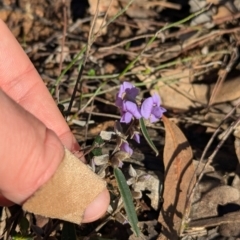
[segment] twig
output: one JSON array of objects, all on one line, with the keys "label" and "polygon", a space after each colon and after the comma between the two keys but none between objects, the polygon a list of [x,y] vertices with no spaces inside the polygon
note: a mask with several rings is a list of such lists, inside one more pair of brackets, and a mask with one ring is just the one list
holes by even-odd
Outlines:
[{"label": "twig", "polygon": [[105,117],[117,119],[119,120],[120,118],[120,116],[112,114],[102,113],[94,112],[86,110],[84,112],[92,115]]}]

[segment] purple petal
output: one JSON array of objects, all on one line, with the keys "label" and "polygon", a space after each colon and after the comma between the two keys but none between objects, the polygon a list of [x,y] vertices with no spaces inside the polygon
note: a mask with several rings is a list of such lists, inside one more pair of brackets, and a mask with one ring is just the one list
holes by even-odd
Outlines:
[{"label": "purple petal", "polygon": [[130,113],[137,119],[141,118],[141,114],[137,105],[135,105],[137,104],[129,101],[127,101],[123,103],[123,110]]},{"label": "purple petal", "polygon": [[115,103],[117,107],[122,108],[123,102],[122,98],[121,98],[118,96],[117,95]]},{"label": "purple petal", "polygon": [[161,107],[160,106],[162,113],[163,113],[167,111],[165,108]]},{"label": "purple petal", "polygon": [[156,93],[155,92],[152,96],[153,102],[156,106],[160,106],[161,102],[160,96]]},{"label": "purple petal", "polygon": [[120,150],[126,152],[130,155],[132,155],[133,151],[130,147],[128,143],[124,142],[123,142],[120,147]]},{"label": "purple petal", "polygon": [[162,109],[163,108],[156,106],[154,106],[152,110],[152,116],[153,114],[156,118],[160,119],[162,116],[162,112],[163,114]]},{"label": "purple petal", "polygon": [[119,160],[118,167],[121,168],[122,168],[123,164],[123,162]]},{"label": "purple petal", "polygon": [[152,112],[150,118],[150,122],[152,123],[158,121],[162,116],[165,111],[166,113],[166,110],[164,108],[156,106],[154,106],[152,110]]},{"label": "purple petal", "polygon": [[122,98],[125,93],[126,87],[125,89],[124,83],[120,85],[120,87],[119,91],[117,95],[119,98]]},{"label": "purple petal", "polygon": [[132,119],[133,115],[129,112],[124,112],[126,113],[123,113],[121,118],[120,121],[121,122],[125,123],[129,123]]},{"label": "purple petal", "polygon": [[136,97],[139,93],[139,90],[138,89],[134,87],[135,88],[127,89],[126,90],[126,95],[125,100],[129,100],[134,102],[136,98]]},{"label": "purple petal", "polygon": [[130,83],[125,81],[126,82],[122,82],[124,83],[121,85],[123,88],[125,92],[126,90],[127,89],[131,89],[136,87]]},{"label": "purple petal", "polygon": [[152,123],[156,122],[160,119],[158,118],[152,114],[151,115],[149,119],[151,123]]},{"label": "purple petal", "polygon": [[150,97],[146,99],[145,99],[143,103],[142,102],[141,110],[141,114],[145,119],[149,119],[150,116],[152,111],[153,103],[153,99],[154,98]]},{"label": "purple petal", "polygon": [[137,143],[140,143],[140,135],[138,133],[134,133],[133,138]]}]

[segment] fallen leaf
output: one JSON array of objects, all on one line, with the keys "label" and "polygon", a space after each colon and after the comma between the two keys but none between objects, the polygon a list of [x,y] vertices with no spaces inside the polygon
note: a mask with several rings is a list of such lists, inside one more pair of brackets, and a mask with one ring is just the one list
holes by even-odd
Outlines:
[{"label": "fallen leaf", "polygon": [[162,226],[162,230],[160,235],[158,239],[178,239],[180,232],[182,221],[185,211],[188,190],[189,191],[195,181],[194,174],[194,167],[192,161],[192,151],[190,146],[187,140],[184,135],[178,127],[166,117],[164,115],[163,120],[164,124],[166,133],[165,139],[164,156],[165,173],[164,188],[164,195],[163,193],[164,202],[158,220]]},{"label": "fallen leaf", "polygon": [[190,217],[192,219],[199,219],[218,216],[218,205],[225,205],[229,203],[233,202],[239,199],[239,191],[233,187],[225,185],[217,187],[216,187],[201,197],[197,203],[193,204],[192,209],[193,210]]},{"label": "fallen leaf", "polygon": [[[215,84],[195,84],[191,82],[191,73],[189,70],[185,70],[180,73],[181,69],[175,70],[171,76],[174,78],[180,80],[168,82],[168,84],[161,81],[159,81],[157,86],[159,95],[161,96],[162,102],[163,105],[172,108],[186,110],[190,108],[194,108],[205,105],[207,104],[212,93],[214,88]],[[215,98],[213,103],[216,104],[228,101],[232,101],[240,97],[240,90],[236,87],[239,81],[239,77],[235,77],[225,81],[224,81]],[[166,73],[164,76],[168,76]]]},{"label": "fallen leaf", "polygon": [[227,16],[232,15],[232,13],[227,7],[223,6],[219,6],[217,13],[217,15],[216,13],[213,17],[214,21],[215,19],[227,17]]}]

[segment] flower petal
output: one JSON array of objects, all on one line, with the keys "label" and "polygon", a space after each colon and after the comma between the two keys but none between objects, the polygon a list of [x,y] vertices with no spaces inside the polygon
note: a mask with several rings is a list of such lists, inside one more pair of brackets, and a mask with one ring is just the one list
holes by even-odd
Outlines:
[{"label": "flower petal", "polygon": [[126,142],[122,142],[121,147],[120,145],[120,150],[126,152],[130,155],[132,155],[133,151],[130,147],[128,143]]},{"label": "flower petal", "polygon": [[160,106],[161,102],[160,96],[156,93],[155,92],[152,96],[153,102],[156,106]]},{"label": "flower petal", "polygon": [[160,118],[155,117],[152,113],[149,119],[151,123],[157,122],[159,119]]},{"label": "flower petal", "polygon": [[134,133],[133,138],[137,143],[140,143],[140,135],[138,133]]},{"label": "flower petal", "polygon": [[156,117],[156,118],[160,119],[162,117],[163,111],[162,113],[162,108],[157,106],[154,106],[152,109],[152,113],[150,113]]},{"label": "flower petal", "polygon": [[124,91],[126,91],[126,89],[136,88],[135,87],[135,86],[128,82],[124,81],[121,86],[123,87]]},{"label": "flower petal", "polygon": [[124,96],[125,90],[124,86],[122,85],[120,85],[120,88],[118,94],[117,92],[117,97],[122,98]]},{"label": "flower petal", "polygon": [[123,102],[122,98],[121,98],[118,96],[117,95],[115,103],[117,107],[122,108]]},{"label": "flower petal", "polygon": [[121,118],[120,121],[120,122],[127,123],[131,122],[132,118],[132,114],[130,112],[127,112],[123,113]]},{"label": "flower petal", "polygon": [[130,101],[135,102],[136,97],[139,93],[139,89],[138,89],[134,87],[130,89],[126,89],[126,91],[125,100],[129,100]]},{"label": "flower petal", "polygon": [[167,111],[165,108],[161,107],[160,106],[162,113],[163,113]]},{"label": "flower petal", "polygon": [[145,119],[149,119],[150,116],[152,111],[153,103],[153,99],[154,98],[150,97],[146,99],[145,99],[143,103],[142,102],[141,110],[141,114]]},{"label": "flower petal", "polygon": [[137,104],[129,101],[127,101],[123,103],[123,107],[124,111],[129,112],[137,119],[141,118],[141,114],[137,105],[135,105]]}]

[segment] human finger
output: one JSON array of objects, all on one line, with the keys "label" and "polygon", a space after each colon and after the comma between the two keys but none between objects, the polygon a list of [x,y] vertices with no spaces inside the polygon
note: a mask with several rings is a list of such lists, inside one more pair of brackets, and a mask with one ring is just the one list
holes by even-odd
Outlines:
[{"label": "human finger", "polygon": [[54,131],[59,137],[67,148],[72,151],[78,151],[79,147],[74,137],[52,98],[38,73],[29,59],[17,41],[2,20],[0,20],[0,71],[0,86],[7,94],[24,108],[44,123],[46,127]]},{"label": "human finger", "polygon": [[[56,171],[64,156],[64,148],[61,142],[55,133],[49,129],[38,119],[21,107],[4,93],[4,92],[0,90],[0,100],[1,104],[0,119],[0,147],[0,158],[1,162],[0,167],[0,174],[1,178],[0,185],[0,199],[1,203],[8,204],[7,200],[18,204],[22,204],[29,198],[42,186],[49,181]],[[102,213],[106,211],[109,201],[109,195],[105,189],[89,206],[83,219],[83,222],[92,221],[99,217]]]}]

